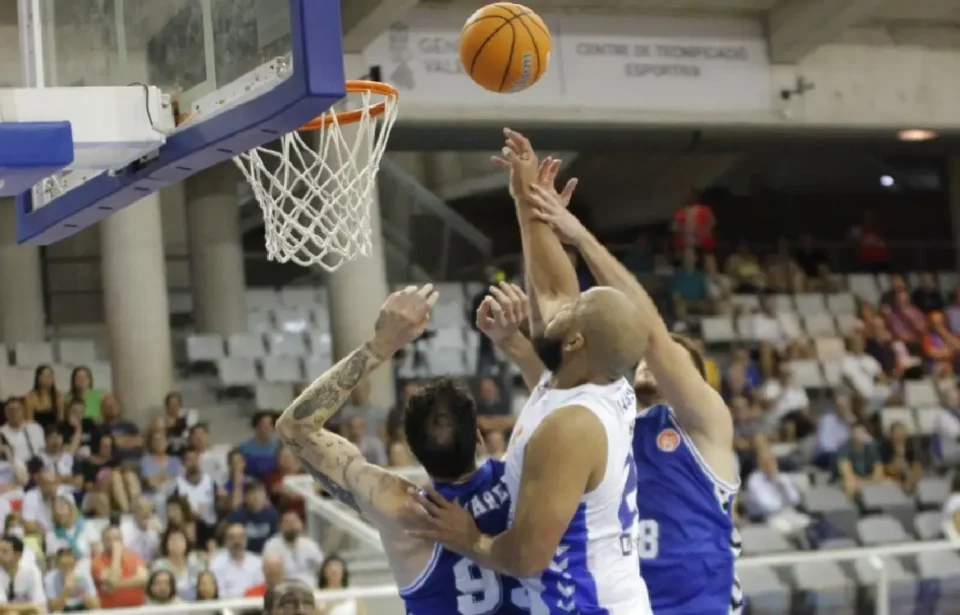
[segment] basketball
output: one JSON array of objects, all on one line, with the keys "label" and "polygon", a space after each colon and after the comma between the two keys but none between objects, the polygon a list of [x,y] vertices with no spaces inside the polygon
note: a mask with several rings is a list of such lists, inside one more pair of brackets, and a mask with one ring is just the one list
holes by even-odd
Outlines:
[{"label": "basketball", "polygon": [[547,70],[552,44],[551,36],[545,23],[534,11],[522,5],[508,2],[498,2],[479,9],[467,20],[462,30],[459,49],[461,61],[465,70],[475,82],[487,90],[500,93],[510,93],[522,91],[536,83]]}]

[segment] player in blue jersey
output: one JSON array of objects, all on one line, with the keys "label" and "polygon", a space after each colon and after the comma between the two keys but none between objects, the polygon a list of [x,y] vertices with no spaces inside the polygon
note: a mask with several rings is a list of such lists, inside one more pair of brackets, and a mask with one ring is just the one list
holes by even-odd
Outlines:
[{"label": "player in blue jersey", "polygon": [[642,575],[648,586],[655,615],[724,615],[742,610],[743,598],[733,570],[740,543],[731,519],[732,503],[740,484],[733,448],[733,427],[731,414],[719,394],[705,381],[702,359],[688,340],[670,334],[653,301],[636,279],[556,198],[541,202],[537,213],[563,240],[576,247],[598,283],[616,287],[632,299],[650,330],[647,347],[634,384],[639,396],[650,395],[665,402],[641,410],[634,432],[634,455],[637,466],[637,505],[640,521],[640,549]]},{"label": "player in blue jersey", "polygon": [[[358,512],[378,530],[392,572],[409,615],[519,615],[526,612],[527,594],[517,581],[478,567],[474,562],[442,548],[438,543],[410,536],[421,518],[409,512],[417,500],[418,487],[401,477],[366,461],[357,447],[344,438],[323,428],[327,420],[344,404],[360,381],[375,368],[390,359],[399,349],[422,335],[437,295],[429,284],[419,289],[411,287],[391,295],[381,309],[372,338],[318,378],[283,413],[277,423],[277,434],[298,456],[306,470],[332,495]],[[462,503],[483,530],[498,534],[506,528],[511,499],[503,481],[504,463],[495,459],[477,465],[477,448],[482,442],[477,425],[476,405],[468,392],[448,379],[439,379],[410,399],[404,413],[404,429],[412,452],[430,476],[436,490]],[[492,298],[482,303],[477,323],[491,338],[506,337],[524,317],[503,309]]]}]

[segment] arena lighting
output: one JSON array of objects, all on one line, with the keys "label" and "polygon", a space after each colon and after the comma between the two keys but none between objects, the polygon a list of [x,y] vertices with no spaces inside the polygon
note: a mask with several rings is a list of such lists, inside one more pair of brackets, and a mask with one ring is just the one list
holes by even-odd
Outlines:
[{"label": "arena lighting", "polygon": [[925,141],[934,139],[938,136],[936,132],[925,129],[905,129],[897,132],[898,139],[902,141],[909,141],[914,142]]},{"label": "arena lighting", "polygon": [[887,188],[893,187],[895,183],[895,179],[891,176],[886,174],[880,176],[879,181],[881,186]]}]

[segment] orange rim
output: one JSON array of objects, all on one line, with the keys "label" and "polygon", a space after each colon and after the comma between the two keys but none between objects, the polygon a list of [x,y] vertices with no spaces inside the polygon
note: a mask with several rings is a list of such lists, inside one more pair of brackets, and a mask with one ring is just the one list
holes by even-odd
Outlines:
[{"label": "orange rim", "polygon": [[[339,124],[349,124],[358,122],[367,114],[372,118],[379,117],[385,113],[387,100],[383,100],[372,105],[367,109],[357,109],[334,113],[326,112],[300,127],[300,131],[316,131],[334,122],[334,116]],[[386,99],[396,99],[398,95],[397,89],[388,84],[364,80],[348,80],[345,85],[345,92],[350,93],[358,93],[371,92],[382,96]]]}]

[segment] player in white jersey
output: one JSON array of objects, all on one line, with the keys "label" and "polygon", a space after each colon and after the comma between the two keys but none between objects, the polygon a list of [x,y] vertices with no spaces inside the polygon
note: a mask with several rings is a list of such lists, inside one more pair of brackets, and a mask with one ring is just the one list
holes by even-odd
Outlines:
[{"label": "player in white jersey", "polygon": [[511,169],[511,191],[517,204],[527,271],[545,327],[540,335],[535,329],[534,346],[548,371],[534,391],[514,429],[506,457],[506,482],[511,495],[511,524],[507,531],[494,537],[481,534],[468,512],[430,489],[421,500],[428,527],[413,534],[433,539],[487,567],[519,578],[530,591],[532,615],[579,613],[585,615],[649,615],[649,598],[640,575],[637,550],[636,471],[632,451],[632,431],[636,401],[629,377],[642,357],[648,333],[635,307],[624,294],[612,288],[598,287],[581,294],[573,267],[553,231],[532,216],[531,204],[538,187],[539,164],[530,144],[521,134],[505,129],[504,165]]}]

